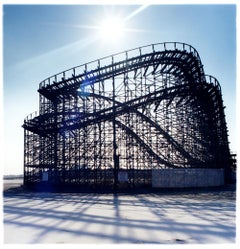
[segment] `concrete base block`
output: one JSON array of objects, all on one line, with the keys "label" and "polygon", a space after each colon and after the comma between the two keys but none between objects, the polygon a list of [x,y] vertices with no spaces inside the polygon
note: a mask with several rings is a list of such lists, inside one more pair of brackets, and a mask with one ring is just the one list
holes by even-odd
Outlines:
[{"label": "concrete base block", "polygon": [[188,169],[152,169],[152,188],[174,188],[201,187],[220,186],[224,185],[224,169],[212,169],[208,168],[204,169],[196,168],[191,169],[187,168]]}]

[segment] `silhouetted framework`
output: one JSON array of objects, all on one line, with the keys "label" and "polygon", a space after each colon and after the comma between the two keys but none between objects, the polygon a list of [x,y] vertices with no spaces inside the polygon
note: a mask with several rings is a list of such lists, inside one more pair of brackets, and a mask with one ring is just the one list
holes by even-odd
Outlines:
[{"label": "silhouetted framework", "polygon": [[29,115],[24,121],[24,182],[26,186],[36,186],[41,183],[64,188],[73,187],[77,190],[100,189],[114,190],[125,187],[134,188],[151,186],[153,169],[172,168],[214,168],[228,170],[230,158],[226,123],[220,85],[214,77],[205,75],[198,52],[191,46],[183,43],[173,42],[168,42],[141,47],[100,59],[71,69],[55,75],[41,82],[38,90],[40,98],[39,112]]}]

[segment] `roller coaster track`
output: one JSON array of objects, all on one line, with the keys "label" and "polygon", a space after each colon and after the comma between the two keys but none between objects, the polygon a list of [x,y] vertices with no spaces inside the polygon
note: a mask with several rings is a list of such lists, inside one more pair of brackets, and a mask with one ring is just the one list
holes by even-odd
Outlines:
[{"label": "roller coaster track", "polygon": [[[104,59],[96,61],[98,64],[97,68],[89,71],[86,70],[93,63],[84,64],[85,69],[83,73],[76,75],[77,68],[71,69],[72,73],[72,76],[66,79],[66,74],[68,71],[61,73],[62,76],[60,81],[56,82],[60,76],[56,75],[47,79],[40,83],[39,93],[51,100],[61,97],[65,97],[71,94],[76,95],[81,84],[91,85],[121,74],[133,71],[137,74],[137,70],[141,68],[145,69],[143,76],[145,77],[150,66],[154,66],[152,73],[156,72],[160,65],[163,65],[158,73],[177,75],[177,77],[185,80],[185,82],[193,83],[193,82],[197,83],[204,80],[204,74],[199,56],[196,50],[192,47],[186,44],[182,44],[183,50],[167,50],[165,42],[165,50],[156,52],[155,49],[160,44],[152,45],[152,52],[143,55],[141,51],[145,47],[139,48],[139,55],[128,59],[128,54],[135,50],[125,51],[126,57],[123,61],[114,62],[114,58],[119,54],[111,56],[112,61],[111,65],[101,66],[101,63]],[[181,43],[174,43],[175,47]],[[191,52],[186,51],[185,48],[188,48]],[[52,85],[50,83],[52,79]]]},{"label": "roller coaster track", "polygon": [[[111,107],[106,110],[101,110],[100,112],[92,113],[87,114],[87,118],[85,114],[85,120],[83,120],[83,114],[77,113],[68,113],[75,118],[66,119],[64,122],[55,123],[56,127],[52,128],[54,124],[49,123],[49,119],[54,119],[54,114],[48,114],[37,117],[30,121],[28,125],[28,129],[40,135],[46,134],[44,135],[53,134],[55,132],[64,128],[64,131],[71,130],[79,129],[93,124],[99,122],[103,122],[109,120],[111,121],[113,113],[113,107]],[[116,108],[116,116],[120,115],[126,111],[135,113],[158,130],[166,139],[168,143],[173,145],[181,154],[190,160],[194,160],[182,147],[179,143],[175,140],[158,124],[153,121],[148,117],[139,111],[138,112],[137,107],[143,103],[152,102],[156,100],[160,101],[164,95],[164,99],[169,99],[177,93],[181,95],[186,94],[188,90],[188,88],[181,87],[183,91],[179,91],[178,88],[174,89],[169,89],[169,93],[165,90],[158,92],[153,93],[146,97],[145,96],[134,101],[130,101],[126,103],[122,103],[115,101],[117,105]],[[146,148],[147,145],[142,142],[140,138],[134,133],[126,126],[119,121],[118,120],[118,125],[122,127],[134,136]],[[112,103],[112,99],[108,97],[97,95],[99,94],[89,94],[89,97],[103,98],[108,101]],[[63,117],[63,115],[67,116],[67,113],[60,113],[55,114]],[[164,164],[173,167],[175,166],[165,161]],[[152,149],[147,147],[148,151],[152,151]]]},{"label": "roller coaster track", "polygon": [[[51,175],[53,168],[59,179],[53,177],[52,181],[81,183],[84,173],[86,178],[84,182],[90,184],[94,180],[95,184],[104,184],[111,181],[106,166],[111,164],[114,169],[114,182],[116,182],[116,175],[119,165],[122,170],[134,169],[139,176],[131,180],[135,184],[142,181],[141,173],[154,168],[209,167],[222,167],[229,159],[228,139],[220,86],[218,82],[214,77],[205,75],[198,52],[188,44],[174,42],[172,43],[161,43],[130,50],[94,61],[65,71],[48,78],[40,83],[38,91],[40,95],[39,113],[29,115],[24,121],[23,127],[25,131],[25,183],[31,183],[41,180],[41,172],[46,171]],[[68,176],[74,170],[76,176]],[[86,167],[92,171],[85,172]],[[120,159],[115,159],[118,153]],[[90,172],[94,172],[95,179]]]}]

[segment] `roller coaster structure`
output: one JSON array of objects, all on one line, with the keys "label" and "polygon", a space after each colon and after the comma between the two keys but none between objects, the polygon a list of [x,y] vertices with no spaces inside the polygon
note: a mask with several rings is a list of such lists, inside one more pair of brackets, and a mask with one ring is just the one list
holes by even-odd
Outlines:
[{"label": "roller coaster structure", "polygon": [[48,78],[41,82],[39,86],[39,112],[31,113],[24,121],[24,185],[31,187],[38,186],[42,184],[63,189],[71,187],[77,190],[94,190],[107,189],[111,191],[116,190],[121,187],[134,188],[151,186],[153,169],[211,168],[218,169],[224,169],[225,174],[230,167],[230,156],[226,123],[220,85],[214,77],[205,74],[198,52],[189,44],[174,42],[166,42],[146,46],[105,57],[65,71]]}]

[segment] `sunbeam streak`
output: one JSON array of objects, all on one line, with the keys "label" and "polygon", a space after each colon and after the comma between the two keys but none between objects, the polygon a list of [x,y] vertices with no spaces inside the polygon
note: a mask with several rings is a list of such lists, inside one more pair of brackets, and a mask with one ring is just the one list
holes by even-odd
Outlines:
[{"label": "sunbeam streak", "polygon": [[144,10],[151,5],[143,5],[141,6],[137,9],[131,13],[131,14],[124,18],[124,21],[128,21],[129,20]]}]

